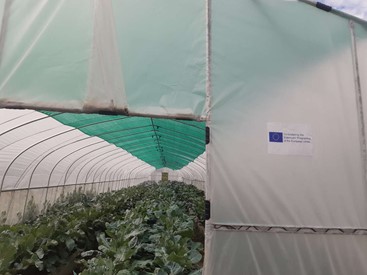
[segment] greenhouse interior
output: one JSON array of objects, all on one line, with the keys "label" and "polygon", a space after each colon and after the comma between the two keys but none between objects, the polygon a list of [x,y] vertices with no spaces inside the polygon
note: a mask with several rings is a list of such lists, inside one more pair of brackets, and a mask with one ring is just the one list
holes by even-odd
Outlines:
[{"label": "greenhouse interior", "polygon": [[367,46],[367,22],[314,0],[226,0],[77,0],[1,0],[0,5],[0,274],[89,274],[294,275],[324,275],[367,274]]}]

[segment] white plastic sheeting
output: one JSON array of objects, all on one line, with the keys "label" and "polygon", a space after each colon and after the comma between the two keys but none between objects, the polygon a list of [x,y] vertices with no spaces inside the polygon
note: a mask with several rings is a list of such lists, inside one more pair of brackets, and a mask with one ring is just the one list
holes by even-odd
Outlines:
[{"label": "white plastic sheeting", "polygon": [[[154,168],[138,159],[122,149],[110,144],[99,138],[85,135],[77,129],[66,126],[41,113],[29,111],[12,111],[20,117],[0,123],[4,130],[1,137],[1,149],[2,155],[1,176],[2,190],[41,187],[48,185],[62,185],[91,182],[113,180],[111,171],[120,170],[124,167],[144,165],[148,168],[147,176]],[[93,174],[89,173],[85,175],[78,168],[88,171],[93,164]],[[2,118],[7,117],[7,110],[2,110]],[[87,160],[89,165],[80,165]],[[99,160],[98,165],[95,165],[95,159]],[[19,115],[26,112],[30,115]],[[30,120],[29,116],[37,116]],[[106,158],[103,162],[100,157]],[[109,169],[106,171],[106,163]],[[10,123],[11,128],[7,129]],[[20,121],[17,125],[15,121]]]},{"label": "white plastic sheeting", "polygon": [[113,0],[102,1],[98,0],[62,0],[58,1],[4,0],[0,4],[0,107],[29,107],[41,109],[92,112],[104,111],[122,113],[134,113],[164,116],[179,116],[199,119],[205,116],[204,111],[206,95],[205,87],[206,77],[205,1],[187,0],[172,1],[164,0],[149,1]]},{"label": "white plastic sheeting", "polygon": [[[55,119],[60,113],[54,113],[50,116],[36,111],[28,110],[18,110],[0,109],[0,212],[6,211],[7,217],[7,223],[14,223],[18,221],[18,213],[23,213],[32,198],[41,210],[47,203],[52,203],[62,194],[77,191],[85,192],[90,191],[99,193],[131,186],[152,179],[159,181],[157,175],[161,176],[161,171],[148,164],[130,153],[98,137],[88,135],[73,127],[66,126]],[[205,158],[203,154],[188,165],[179,170],[170,170],[170,180],[178,180],[193,184],[203,189],[205,176]],[[93,126],[104,122],[103,121],[94,121]]]},{"label": "white plastic sheeting", "polygon": [[[207,151],[209,164],[209,184],[207,188],[207,195],[211,202],[211,218],[207,225],[207,242],[205,274],[321,274],[366,274],[367,236],[367,192],[365,152],[365,108],[366,104],[367,24],[352,21],[298,2],[261,0],[257,1],[221,1],[213,0],[211,9],[212,45],[212,87],[211,142]],[[274,147],[278,148],[278,154],[274,154]],[[364,101],[360,100],[361,93]]]},{"label": "white plastic sheeting", "polygon": [[162,180],[162,172],[168,173],[168,180],[173,181],[182,181],[187,184],[191,184],[195,186],[199,189],[203,190],[205,189],[206,171],[206,154],[205,152],[199,156],[193,161],[189,163],[189,164],[178,170],[174,170],[166,168],[158,169],[154,171],[151,175],[151,180],[158,182]]},{"label": "white plastic sheeting", "polygon": [[[2,106],[7,105],[11,106],[15,104],[32,106],[61,108],[67,104],[69,109],[81,109],[87,99],[88,87],[89,58],[92,54],[93,28],[93,8],[90,1],[84,0],[73,3],[75,1],[45,1],[2,1],[4,4],[2,20],[1,37],[0,90]],[[71,20],[76,17],[80,20]]]},{"label": "white plastic sheeting", "polygon": [[205,251],[211,255],[213,263],[206,266],[205,273],[210,274],[288,274],[310,275],[341,274],[366,274],[365,260],[367,241],[366,236],[341,235],[335,234],[328,235],[322,234],[308,234],[302,233],[298,234],[286,233],[263,233],[255,232],[245,233],[241,232],[215,231],[211,231],[206,238],[213,241],[210,250]]},{"label": "white plastic sheeting", "polygon": [[151,175],[151,180],[157,182],[161,181],[162,179],[162,173],[168,173],[168,180],[171,181],[182,181],[182,176],[181,178],[177,171],[167,168],[162,168],[154,171]]},{"label": "white plastic sheeting", "polygon": [[206,180],[206,152],[205,152],[199,156],[192,162],[178,171],[182,176],[182,180],[187,184],[191,184],[197,187],[198,189],[205,190]]},{"label": "white plastic sheeting", "polygon": [[1,154],[0,163],[0,212],[6,211],[9,223],[17,222],[17,212],[22,213],[32,196],[42,209],[44,202],[53,202],[61,193],[65,193],[82,188],[83,191],[92,190],[96,192],[103,192],[137,184],[148,179],[155,168],[135,157],[126,151],[99,138],[87,135],[75,128],[66,126],[46,115],[35,111],[25,110],[10,110],[0,109],[0,150]]}]

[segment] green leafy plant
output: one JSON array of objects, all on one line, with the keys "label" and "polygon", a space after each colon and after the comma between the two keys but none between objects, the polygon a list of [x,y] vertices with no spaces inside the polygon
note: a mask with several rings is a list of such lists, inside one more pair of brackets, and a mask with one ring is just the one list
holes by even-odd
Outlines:
[{"label": "green leafy plant", "polygon": [[23,214],[22,218],[23,222],[29,222],[33,221],[38,217],[39,213],[39,209],[37,205],[34,200],[34,198],[32,195],[31,198],[27,204],[25,211]]},{"label": "green leafy plant", "polygon": [[31,198],[26,221],[12,226],[4,225],[0,226],[0,251],[4,251],[0,257],[0,274],[49,274],[67,270],[77,274],[199,274],[203,256],[203,230],[196,230],[204,226],[204,193],[192,186],[177,182],[171,182],[159,184],[147,182],[141,185],[98,195],[90,193],[82,193],[80,189],[60,197],[54,205],[50,206],[38,216],[33,216],[36,212],[35,203]]},{"label": "green leafy plant", "polygon": [[2,211],[0,214],[0,225],[4,225],[6,223],[7,219],[7,215],[6,211]]}]

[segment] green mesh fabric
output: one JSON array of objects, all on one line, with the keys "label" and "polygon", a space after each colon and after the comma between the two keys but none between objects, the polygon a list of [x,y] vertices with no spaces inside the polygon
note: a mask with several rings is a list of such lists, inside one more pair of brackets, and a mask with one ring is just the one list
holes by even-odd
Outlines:
[{"label": "green mesh fabric", "polygon": [[165,167],[175,170],[178,170],[192,161],[205,151],[205,122],[141,117],[132,117],[117,115],[83,114],[63,113],[44,111],[42,112],[48,115],[60,122],[64,124],[78,129],[87,135],[99,137],[127,151],[142,160],[159,169]]}]

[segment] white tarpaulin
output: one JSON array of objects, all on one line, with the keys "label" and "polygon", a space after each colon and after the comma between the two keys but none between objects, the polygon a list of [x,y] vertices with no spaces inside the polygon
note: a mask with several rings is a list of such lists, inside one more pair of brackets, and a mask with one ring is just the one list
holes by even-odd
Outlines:
[{"label": "white tarpaulin", "polygon": [[115,0],[111,1],[89,0],[74,1],[70,0],[51,1],[45,0],[1,0],[0,8],[0,107],[29,107],[41,109],[92,112],[113,112],[125,114],[132,113],[168,116],[178,115],[198,119],[203,116],[206,97],[205,85],[206,81],[206,30],[205,1],[187,0],[171,1],[163,0],[147,1]]},{"label": "white tarpaulin", "polygon": [[[366,177],[364,111],[366,102],[366,60],[367,26],[299,2],[283,1],[243,1],[231,0],[225,2],[214,0],[212,4],[212,77],[211,142],[208,149],[209,177],[208,196],[211,202],[211,218],[207,225],[207,252],[205,274],[321,274],[366,274],[367,236],[367,186]],[[364,102],[359,99],[362,93]]]}]

